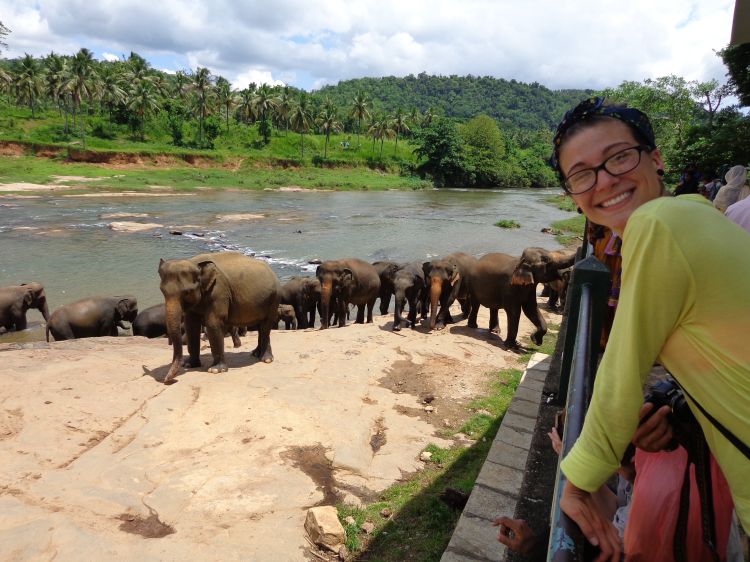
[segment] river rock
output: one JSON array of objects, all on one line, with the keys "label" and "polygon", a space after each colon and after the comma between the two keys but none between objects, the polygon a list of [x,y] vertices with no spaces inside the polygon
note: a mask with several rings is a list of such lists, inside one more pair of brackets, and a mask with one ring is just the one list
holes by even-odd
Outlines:
[{"label": "river rock", "polygon": [[346,538],[345,531],[338,518],[336,507],[330,506],[318,506],[308,510],[305,523],[305,529],[313,542],[317,545],[328,549],[337,554],[340,546],[344,543]]},{"label": "river rock", "polygon": [[119,212],[116,213],[105,213],[100,215],[101,220],[102,219],[130,218],[146,218],[150,215],[146,213],[139,213]]},{"label": "river rock", "polygon": [[260,214],[244,213],[238,213],[236,214],[227,214],[217,215],[217,220],[222,221],[236,221],[253,220],[264,219],[265,215]]},{"label": "river rock", "polygon": [[118,222],[112,222],[107,226],[112,230],[120,232],[136,232],[150,230],[163,227],[163,225],[155,223],[142,223],[126,221],[122,221]]}]

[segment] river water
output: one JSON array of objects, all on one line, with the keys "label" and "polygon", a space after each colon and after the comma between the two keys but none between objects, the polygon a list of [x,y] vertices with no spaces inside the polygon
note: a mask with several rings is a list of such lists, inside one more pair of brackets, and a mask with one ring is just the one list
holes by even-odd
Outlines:
[{"label": "river water", "polygon": [[[499,191],[453,190],[358,192],[207,191],[163,196],[74,196],[57,193],[37,198],[0,198],[0,286],[37,281],[45,286],[50,312],[62,305],[88,296],[131,294],[137,296],[140,309],[162,301],[157,270],[159,259],[186,258],[203,252],[234,250],[266,259],[282,280],[295,275],[312,275],[317,267],[308,261],[355,257],[367,260],[422,261],[456,251],[477,255],[495,251],[518,255],[527,246],[559,247],[554,238],[540,229],[572,215],[544,202],[544,198],[560,190],[530,190],[511,189]],[[27,333],[1,335],[0,342],[43,338],[38,310],[29,310]],[[113,220],[158,223],[164,227],[144,232],[117,232],[108,227]],[[499,219],[513,219],[522,226],[516,229],[503,229],[493,226]],[[141,217],[110,217],[117,214],[145,214]]]}]

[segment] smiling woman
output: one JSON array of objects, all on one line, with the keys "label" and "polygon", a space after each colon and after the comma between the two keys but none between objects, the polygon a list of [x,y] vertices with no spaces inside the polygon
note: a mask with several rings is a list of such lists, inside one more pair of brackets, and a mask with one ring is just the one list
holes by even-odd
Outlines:
[{"label": "smiling woman", "polygon": [[[578,523],[588,540],[602,549],[600,560],[618,560],[621,547],[614,527],[600,515],[590,495],[615,471],[638,425],[645,379],[655,361],[661,362],[677,379],[730,486],[737,513],[745,529],[750,528],[750,459],[726,437],[725,429],[740,442],[750,444],[750,349],[738,335],[750,329],[750,253],[732,250],[737,244],[750,248],[750,235],[718,213],[705,198],[694,194],[667,198],[661,181],[663,162],[647,117],[636,109],[611,105],[599,98],[584,101],[568,113],[556,132],[553,163],[564,188],[590,220],[622,234],[622,289],[610,338],[598,370],[593,394],[583,431],[561,466],[568,479],[561,504],[563,510]],[[655,416],[666,416],[670,409],[664,406]]]}]

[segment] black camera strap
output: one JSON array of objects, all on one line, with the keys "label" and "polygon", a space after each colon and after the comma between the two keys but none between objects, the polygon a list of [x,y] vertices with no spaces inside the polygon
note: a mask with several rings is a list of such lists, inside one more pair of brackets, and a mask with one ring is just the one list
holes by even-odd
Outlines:
[{"label": "black camera strap", "polygon": [[681,385],[680,386],[683,391],[699,409],[702,413],[722,434],[729,441],[750,460],[750,448],[717,420],[712,415],[706,411],[700,403],[692,397],[688,391]]}]

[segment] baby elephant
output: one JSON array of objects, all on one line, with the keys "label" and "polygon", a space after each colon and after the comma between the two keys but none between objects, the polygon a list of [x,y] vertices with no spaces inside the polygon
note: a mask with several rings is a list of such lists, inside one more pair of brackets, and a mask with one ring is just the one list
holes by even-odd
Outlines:
[{"label": "baby elephant", "polygon": [[93,297],[80,300],[63,306],[52,313],[46,327],[46,338],[49,342],[50,332],[57,341],[70,339],[105,336],[118,336],[117,327],[128,329],[121,323],[123,321],[133,322],[138,314],[136,297],[130,296],[114,297]]},{"label": "baby elephant", "polygon": [[297,330],[297,320],[295,311],[293,306],[285,304],[280,304],[278,307],[278,317],[279,321],[283,321],[286,330]]}]

